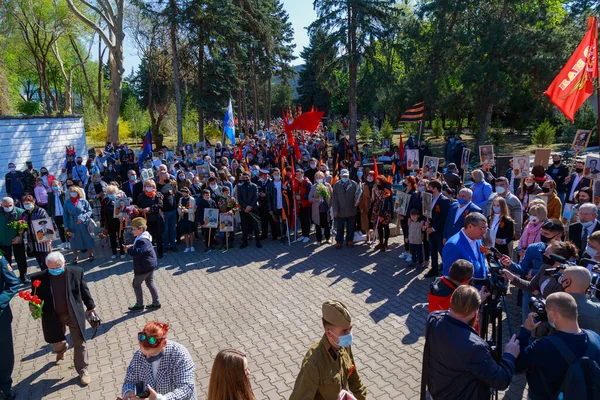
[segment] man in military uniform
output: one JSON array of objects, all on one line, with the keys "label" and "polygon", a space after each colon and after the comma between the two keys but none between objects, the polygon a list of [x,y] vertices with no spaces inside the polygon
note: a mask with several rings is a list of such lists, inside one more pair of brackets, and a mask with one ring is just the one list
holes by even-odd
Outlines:
[{"label": "man in military uniform", "polygon": [[0,255],[0,339],[0,353],[2,356],[0,358],[0,399],[11,400],[16,398],[15,392],[11,389],[12,383],[11,375],[14,367],[14,353],[11,322],[12,324],[12,313],[9,304],[13,296],[18,292],[18,288],[20,284],[19,280],[13,271],[10,265],[4,257]]},{"label": "man in military uniform", "polygon": [[326,300],[322,306],[322,320],[325,332],[320,341],[313,344],[308,351],[302,363],[290,400],[336,400],[342,390],[350,391],[358,400],[365,400],[367,396],[367,390],[361,380],[355,364],[351,347],[352,341],[352,327],[351,316],[347,308],[342,302],[334,300]]}]

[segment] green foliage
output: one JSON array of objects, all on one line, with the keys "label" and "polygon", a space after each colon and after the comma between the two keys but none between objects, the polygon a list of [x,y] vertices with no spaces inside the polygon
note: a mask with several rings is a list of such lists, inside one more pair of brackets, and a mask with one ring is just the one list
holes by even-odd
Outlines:
[{"label": "green foliage", "polygon": [[[125,121],[127,121],[130,127],[132,137],[143,138],[145,135],[150,124],[150,119],[148,113],[143,110],[139,105],[135,97],[131,97],[124,103],[122,116]],[[121,131],[120,134],[122,136]]]},{"label": "green foliage", "polygon": [[536,128],[532,134],[532,143],[540,148],[545,148],[551,144],[554,143],[556,134],[556,128],[547,120],[546,120]]},{"label": "green foliage", "polygon": [[272,109],[271,111],[273,115],[280,115],[282,108],[285,109],[292,105],[293,99],[293,89],[289,83],[283,81],[278,84],[272,85],[273,96],[272,99]]},{"label": "green foliage", "polygon": [[342,132],[344,132],[344,127],[342,123],[338,120],[335,120],[331,126],[330,131],[336,133],[338,129]]},{"label": "green foliage", "polygon": [[413,122],[409,123],[406,123],[400,124],[399,128],[403,130],[404,137],[405,136],[409,136],[413,134],[418,135],[420,123],[418,122]]},{"label": "green foliage", "polygon": [[501,127],[492,130],[489,135],[489,142],[495,146],[496,147],[503,147],[506,143],[506,134],[502,129]]},{"label": "green foliage", "polygon": [[389,121],[390,120],[386,117],[381,127],[380,133],[381,133],[382,138],[387,139],[391,139],[393,134],[393,128]]},{"label": "green foliage", "polygon": [[442,120],[439,118],[437,118],[432,121],[432,136],[436,139],[440,139],[444,133],[443,124]]},{"label": "green foliage", "polygon": [[[86,138],[89,144],[98,145],[106,143],[107,133],[107,120],[96,124],[86,129]],[[127,139],[136,139],[135,135],[132,135],[132,132],[130,128],[129,122],[119,118],[119,137],[123,139],[124,142]]]},{"label": "green foliage", "polygon": [[17,106],[17,111],[25,115],[41,115],[43,112],[43,107],[41,103],[37,101],[21,101]]},{"label": "green foliage", "polygon": [[363,119],[360,124],[359,131],[359,137],[362,142],[365,143],[371,140],[372,140],[373,129],[372,128],[368,120],[367,119]]}]

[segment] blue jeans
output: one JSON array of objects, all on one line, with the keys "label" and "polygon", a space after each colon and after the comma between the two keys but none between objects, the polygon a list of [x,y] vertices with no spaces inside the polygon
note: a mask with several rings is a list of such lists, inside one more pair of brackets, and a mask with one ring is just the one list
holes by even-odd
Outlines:
[{"label": "blue jeans", "polygon": [[164,247],[167,249],[176,247],[176,236],[177,214],[177,210],[172,210],[174,211],[164,212],[165,222],[163,237]]},{"label": "blue jeans", "polygon": [[524,290],[522,292],[522,323],[524,323],[527,319],[530,312],[529,307],[529,300],[532,296],[532,294]]},{"label": "blue jeans", "polygon": [[344,242],[344,229],[346,229],[346,242],[353,242],[355,228],[356,222],[355,223],[356,216],[351,216],[349,217],[336,217],[336,239],[335,237],[336,243],[340,244]]}]

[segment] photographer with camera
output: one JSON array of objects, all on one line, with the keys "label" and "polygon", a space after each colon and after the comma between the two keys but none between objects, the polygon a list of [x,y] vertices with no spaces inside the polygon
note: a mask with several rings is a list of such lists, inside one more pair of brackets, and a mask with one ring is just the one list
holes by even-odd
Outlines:
[{"label": "photographer with camera", "polygon": [[521,345],[521,351],[516,363],[516,373],[527,371],[527,381],[529,389],[528,398],[532,400],[553,399],[562,398],[566,400],[573,399],[600,399],[599,387],[589,378],[600,375],[600,336],[592,331],[579,329],[578,320],[578,311],[576,302],[571,295],[564,293],[554,293],[547,296],[546,307],[546,312],[549,323],[557,329],[553,334],[534,341],[531,345],[527,346],[530,336],[540,323],[534,321],[535,313],[530,313],[519,334],[518,340]]},{"label": "photographer with camera", "polygon": [[586,293],[592,282],[592,276],[589,270],[580,266],[574,266],[566,269],[563,273],[559,280],[565,292],[570,294],[576,301],[578,312],[578,323],[581,328],[591,330],[600,335],[600,303],[589,299]]},{"label": "photographer with camera", "polygon": [[430,285],[430,290],[428,294],[428,300],[429,304],[428,311],[430,313],[434,311],[442,311],[450,308],[451,297],[456,288],[462,285],[468,285],[472,278],[474,269],[473,264],[466,260],[460,259],[454,262],[451,266],[448,276],[438,277]]},{"label": "photographer with camera", "polygon": [[423,357],[421,399],[425,399],[425,387],[428,387],[432,399],[441,399],[450,400],[455,399],[486,400],[490,399],[491,389],[504,390],[511,384],[516,358],[519,354],[519,344],[514,335],[506,345],[500,361],[495,360],[486,341],[480,337],[473,327],[477,322],[481,299],[477,289],[468,285],[462,285],[455,290],[452,296],[449,310],[432,312],[428,317],[426,328],[426,339]]}]

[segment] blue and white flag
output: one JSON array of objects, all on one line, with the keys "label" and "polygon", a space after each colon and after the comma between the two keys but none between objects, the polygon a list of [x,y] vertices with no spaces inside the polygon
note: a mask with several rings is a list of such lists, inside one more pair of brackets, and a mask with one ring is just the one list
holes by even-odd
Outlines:
[{"label": "blue and white flag", "polygon": [[225,114],[224,121],[224,135],[230,140],[232,145],[235,145],[236,141],[235,140],[235,127],[232,102],[230,98],[227,110]]},{"label": "blue and white flag", "polygon": [[138,165],[142,166],[147,158],[152,156],[152,139],[151,128],[149,127],[143,142],[142,149],[142,153],[138,160]]}]

